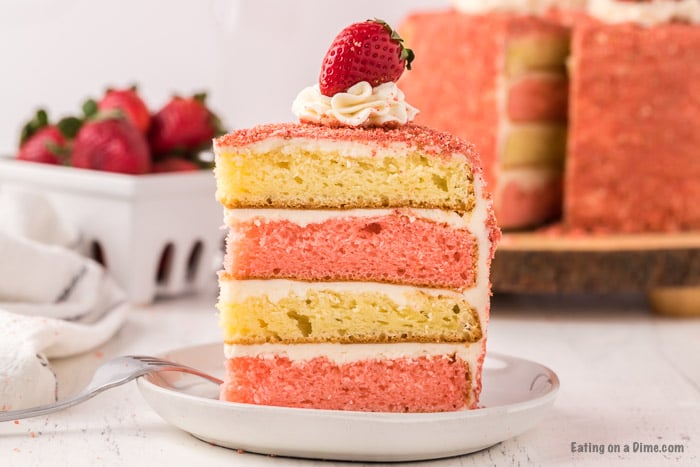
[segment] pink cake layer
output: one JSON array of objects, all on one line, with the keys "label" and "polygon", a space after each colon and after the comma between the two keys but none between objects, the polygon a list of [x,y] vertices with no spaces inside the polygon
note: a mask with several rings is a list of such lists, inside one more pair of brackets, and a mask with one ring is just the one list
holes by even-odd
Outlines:
[{"label": "pink cake layer", "polygon": [[557,218],[561,213],[562,182],[561,178],[554,178],[547,183],[535,188],[527,188],[512,180],[503,186],[497,209],[499,213],[499,224],[505,228],[513,226],[523,227],[537,225],[549,220]]},{"label": "pink cake layer", "polygon": [[474,408],[481,388],[480,379],[472,390],[469,383],[468,364],[451,356],[442,356],[380,360],[364,360],[341,364],[337,364],[325,357],[317,357],[309,360],[294,362],[285,357],[238,357],[226,360],[226,377],[220,393],[221,400],[264,405],[324,409],[387,412],[428,412],[451,411],[466,408]]},{"label": "pink cake layer", "polygon": [[508,105],[508,117],[515,122],[553,121],[558,122],[566,121],[567,117],[568,87],[568,80],[563,76],[528,75],[521,78],[514,82],[509,88],[507,101]]},{"label": "pink cake layer", "polygon": [[309,281],[378,281],[430,287],[461,288],[471,287],[476,283],[477,241],[468,229],[451,227],[446,224],[410,216],[395,210],[394,214],[372,217],[355,217],[335,218],[303,226],[284,220],[264,222],[259,219],[229,222],[231,230],[224,266],[227,273],[237,279],[259,279],[282,278]]},{"label": "pink cake layer", "polygon": [[572,39],[571,117],[566,172],[564,223],[567,229],[626,233],[700,230],[700,52],[700,26],[679,23],[663,24],[648,28],[629,24],[611,25],[586,20],[575,27]]}]

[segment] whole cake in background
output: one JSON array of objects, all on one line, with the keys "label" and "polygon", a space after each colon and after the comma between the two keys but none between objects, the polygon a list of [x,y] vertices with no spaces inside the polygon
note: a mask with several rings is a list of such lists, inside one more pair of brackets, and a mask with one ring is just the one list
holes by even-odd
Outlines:
[{"label": "whole cake in background", "polygon": [[700,138],[696,129],[700,121],[700,3],[696,0],[658,0],[636,1],[598,0],[454,0],[454,9],[410,14],[401,25],[402,33],[427,65],[402,77],[400,84],[422,110],[416,121],[471,140],[481,154],[486,180],[492,188],[499,225],[507,229],[535,228],[554,220],[561,232],[634,233],[700,229],[700,210],[693,201],[700,196],[700,158],[696,157]]},{"label": "whole cake in background", "polygon": [[569,51],[569,31],[559,11],[551,8],[556,2],[511,1],[469,1],[455,2],[459,9],[413,13],[402,23],[401,32],[425,61],[424,66],[403,77],[400,84],[421,109],[418,121],[472,141],[481,155],[486,180],[493,190],[495,209],[500,227],[509,229],[534,227],[561,215],[563,173],[566,148],[568,82],[565,64]]},{"label": "whole cake in background", "polygon": [[223,204],[229,232],[224,270],[220,274],[220,320],[225,342],[226,375],[220,398],[228,401],[282,406],[365,411],[426,412],[458,410],[478,407],[489,311],[489,270],[499,234],[474,147],[454,136],[410,123],[416,113],[395,83],[414,56],[385,22],[370,20],[348,26],[335,38],[324,59],[318,84],[302,90],[292,105],[300,123],[268,124],[233,132],[215,140],[217,199]]}]

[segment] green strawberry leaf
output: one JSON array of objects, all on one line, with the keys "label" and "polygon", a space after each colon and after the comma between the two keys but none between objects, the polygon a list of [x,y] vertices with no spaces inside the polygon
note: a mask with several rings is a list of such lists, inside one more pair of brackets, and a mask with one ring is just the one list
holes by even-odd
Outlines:
[{"label": "green strawberry leaf", "polygon": [[415,58],[415,55],[412,49],[403,47],[403,44],[401,48],[400,58],[401,60],[405,60],[406,62],[406,68],[407,70],[411,70],[411,64]]},{"label": "green strawberry leaf", "polygon": [[53,142],[46,142],[45,145],[46,149],[50,151],[53,155],[59,156],[59,160],[63,160],[70,155],[70,148],[67,146],[60,146]]},{"label": "green strawberry leaf", "polygon": [[56,125],[60,131],[66,138],[71,139],[75,138],[84,121],[76,117],[71,116],[69,117],[65,117],[59,121]]},{"label": "green strawberry leaf", "polygon": [[212,126],[214,130],[214,137],[218,137],[226,134],[226,129],[225,129],[221,119],[219,116],[210,110],[209,109],[210,121]]},{"label": "green strawberry leaf", "polygon": [[43,109],[39,109],[36,114],[36,119],[40,128],[44,126],[48,125],[48,116],[47,112]]},{"label": "green strawberry leaf", "polygon": [[96,101],[92,99],[88,99],[88,100],[84,102],[82,106],[82,110],[86,119],[93,117],[97,114],[98,110],[98,106]]}]

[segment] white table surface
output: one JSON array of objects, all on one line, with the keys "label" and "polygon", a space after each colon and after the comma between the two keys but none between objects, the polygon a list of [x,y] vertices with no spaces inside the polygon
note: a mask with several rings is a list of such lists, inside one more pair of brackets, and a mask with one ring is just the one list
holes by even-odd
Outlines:
[{"label": "white table surface", "polygon": [[[551,367],[560,377],[561,389],[552,411],[533,430],[480,452],[462,457],[412,463],[411,466],[562,465],[700,466],[700,319],[677,319],[659,316],[649,311],[642,297],[571,298],[511,296],[494,299],[489,330],[489,350],[530,359]],[[209,445],[165,423],[145,402],[134,382],[106,392],[83,404],[53,415],[0,424],[0,466],[167,465],[247,466],[295,466],[378,465],[293,459],[239,452]],[[126,324],[108,344],[87,354],[53,362],[60,384],[60,397],[73,393],[87,383],[95,366],[110,357],[126,353],[158,354],[174,348],[220,340],[214,306],[217,293],[213,290],[190,297],[158,301],[151,306],[133,309]],[[683,453],[573,453],[571,442],[622,445],[635,443],[683,445]]]}]

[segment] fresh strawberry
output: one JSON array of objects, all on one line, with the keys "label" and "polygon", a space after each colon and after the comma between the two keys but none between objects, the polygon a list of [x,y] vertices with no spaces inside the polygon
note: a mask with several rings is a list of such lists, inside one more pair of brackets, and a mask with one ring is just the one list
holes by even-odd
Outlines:
[{"label": "fresh strawberry", "polygon": [[152,170],[153,173],[180,172],[195,171],[199,170],[199,166],[194,162],[180,157],[167,157],[159,161],[154,162]]},{"label": "fresh strawberry", "polygon": [[67,117],[59,121],[56,125],[50,124],[48,116],[45,110],[39,109],[31,120],[23,126],[20,138],[20,146],[16,158],[21,160],[53,164],[60,164],[64,163],[70,151],[68,140],[74,137],[81,123],[79,119],[72,117]]},{"label": "fresh strawberry", "polygon": [[125,89],[108,89],[106,93],[97,104],[97,108],[103,112],[113,110],[118,110],[122,112],[124,117],[143,133],[146,134],[150,125],[150,113],[146,105],[137,92],[136,87]]},{"label": "fresh strawberry", "polygon": [[130,174],[141,174],[149,172],[151,168],[151,160],[147,142],[143,134],[127,120],[122,118],[113,118],[90,120],[83,124],[74,142],[72,157],[72,164],[76,167]]},{"label": "fresh strawberry", "polygon": [[171,153],[192,154],[210,146],[212,138],[220,132],[218,118],[205,106],[205,94],[199,94],[190,98],[174,97],[160,110],[152,118],[151,129],[149,133],[149,142],[154,156],[161,156]]},{"label": "fresh strawberry", "polygon": [[381,20],[376,19],[352,24],[341,31],[335,38],[323,59],[319,81],[320,90],[323,95],[330,96],[345,91],[358,82],[367,81],[373,86],[388,82],[394,82],[398,80],[405,68],[410,70],[412,61],[414,57],[412,50],[404,47],[402,38],[385,22]]},{"label": "fresh strawberry", "polygon": [[61,164],[66,146],[66,140],[58,128],[52,125],[50,126],[45,126],[37,131],[22,144],[17,154],[16,158],[20,160],[53,164]]}]

